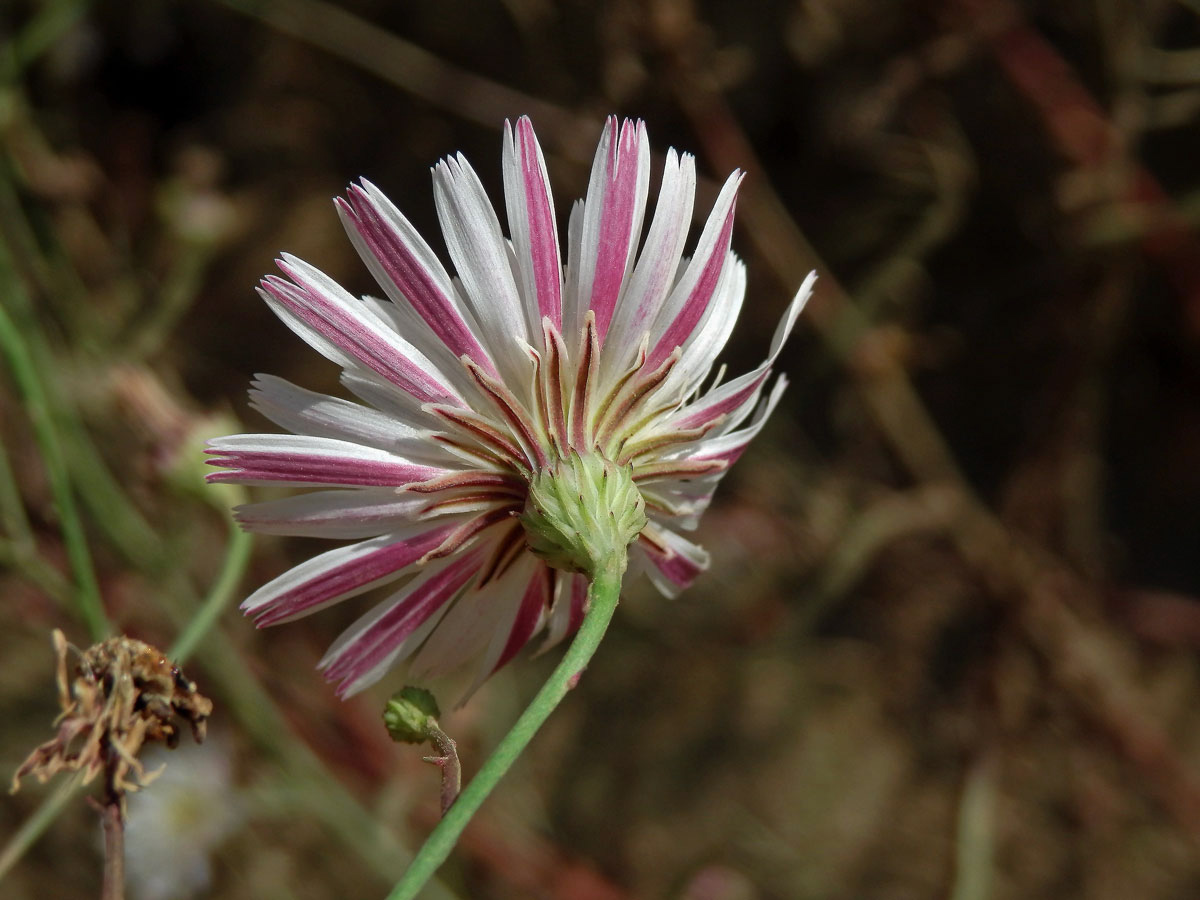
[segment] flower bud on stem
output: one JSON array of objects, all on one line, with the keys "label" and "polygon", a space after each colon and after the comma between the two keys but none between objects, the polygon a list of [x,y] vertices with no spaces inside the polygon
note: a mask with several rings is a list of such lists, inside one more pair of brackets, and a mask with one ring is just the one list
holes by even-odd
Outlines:
[{"label": "flower bud on stem", "polygon": [[413,900],[448,856],[465,826],[553,710],[574,685],[598,646],[615,612],[627,559],[624,547],[596,563],[588,595],[588,610],[574,640],[549,678],[468,786],[462,792],[431,833],[403,876],[388,896],[388,900]]},{"label": "flower bud on stem", "polygon": [[412,686],[406,686],[389,700],[384,712],[385,726],[394,741],[416,744],[430,743],[440,755],[423,757],[424,761],[434,764],[441,770],[442,783],[441,796],[441,809],[444,816],[456,799],[461,789],[461,766],[455,741],[441,729],[438,720],[440,712],[433,694],[427,690]]}]

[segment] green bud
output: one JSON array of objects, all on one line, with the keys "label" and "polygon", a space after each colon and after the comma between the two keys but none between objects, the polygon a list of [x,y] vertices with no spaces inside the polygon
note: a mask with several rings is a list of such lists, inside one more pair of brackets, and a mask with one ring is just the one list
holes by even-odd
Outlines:
[{"label": "green bud", "polygon": [[440,712],[433,694],[427,690],[412,686],[406,686],[389,700],[385,708],[383,716],[385,726],[394,741],[415,744],[421,744],[429,740],[431,727],[436,728]]},{"label": "green bud", "polygon": [[525,507],[520,519],[525,530],[529,549],[553,567],[593,576],[597,568],[616,557],[623,560],[629,544],[635,540],[647,523],[644,500],[633,481],[630,466],[620,467],[594,454],[581,455],[572,450],[568,456],[535,473],[530,483]]}]

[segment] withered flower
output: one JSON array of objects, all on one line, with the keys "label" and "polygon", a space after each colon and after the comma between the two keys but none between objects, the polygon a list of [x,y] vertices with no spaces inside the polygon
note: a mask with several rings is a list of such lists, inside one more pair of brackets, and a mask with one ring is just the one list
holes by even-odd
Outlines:
[{"label": "withered flower", "polygon": [[[17,792],[22,778],[31,774],[43,783],[60,771],[83,771],[85,784],[104,771],[108,789],[118,794],[132,792],[152,781],[159,771],[147,773],[137,757],[145,742],[161,742],[172,748],[177,745],[183,721],[187,723],[196,742],[203,742],[212,704],[164,653],[149,644],[123,636],[108,639],[81,652],[69,645],[62,632],[56,629],[52,635],[57,658],[57,681],[61,709],[56,736],[35,749],[15,773],[10,791]],[[72,680],[68,681],[68,652],[72,649],[79,657]]]}]

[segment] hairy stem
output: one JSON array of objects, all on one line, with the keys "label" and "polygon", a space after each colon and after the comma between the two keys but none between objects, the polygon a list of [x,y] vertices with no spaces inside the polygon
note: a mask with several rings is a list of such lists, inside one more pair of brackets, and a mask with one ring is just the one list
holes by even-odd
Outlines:
[{"label": "hairy stem", "polygon": [[461,763],[457,753],[457,746],[455,741],[439,727],[431,724],[428,728],[429,740],[440,755],[424,757],[424,761],[437,765],[441,772],[442,785],[441,790],[441,809],[444,817],[461,792]]},{"label": "hairy stem", "polygon": [[597,568],[589,589],[589,607],[579,631],[559,664],[475,777],[453,804],[431,833],[403,876],[388,896],[388,900],[412,900],[448,856],[466,825],[551,713],[577,682],[578,678],[597,649],[617,606],[626,560],[623,552]]}]

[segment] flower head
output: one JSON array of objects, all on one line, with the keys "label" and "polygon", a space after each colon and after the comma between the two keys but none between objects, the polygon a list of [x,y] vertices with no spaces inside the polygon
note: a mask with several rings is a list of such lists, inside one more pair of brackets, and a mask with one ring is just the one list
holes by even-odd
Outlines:
[{"label": "flower head", "polygon": [[587,592],[587,565],[573,548],[547,548],[546,509],[530,501],[553,472],[618,472],[621,489],[604,484],[594,496],[619,496],[635,506],[611,539],[629,545],[630,562],[670,596],[687,586],[707,565],[707,554],[679,532],[694,529],[719,480],[761,428],[786,386],[782,376],[766,389],[772,365],[811,291],[811,274],[785,313],[763,365],[726,383],[708,377],[738,315],[745,289],[745,267],[730,250],[738,171],[726,180],[689,259],[683,255],[692,215],[696,176],[693,157],[668,150],[655,210],[644,241],[640,241],[649,188],[649,147],[643,122],[608,120],[597,150],[586,198],[571,209],[564,265],[545,163],[531,124],[526,118],[505,127],[502,157],[509,240],[475,173],[462,155],[442,160],[433,170],[436,208],[456,275],[452,278],[426,242],[383,194],[365,179],[335,202],[349,236],[389,299],[355,298],[314,267],[286,254],[278,263],[284,277],[267,276],[258,291],[289,328],[343,369],[342,382],[362,403],[317,394],[271,376],[258,376],[251,393],[255,408],[292,434],[238,435],[211,441],[212,480],[320,488],[302,495],[238,508],[241,524],[254,531],[358,540],[304,562],[257,590],[242,606],[262,626],[285,622],[383,585],[402,585],[338,638],[319,665],[343,695],[358,691],[407,659],[417,680],[475,661],[477,686],[542,631],[550,647],[580,626]]}]

